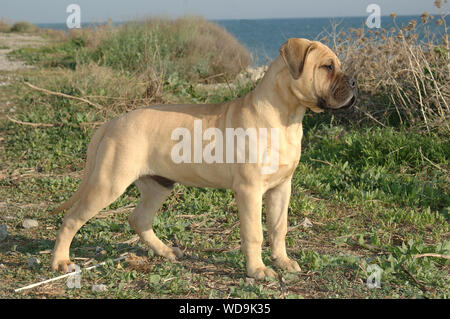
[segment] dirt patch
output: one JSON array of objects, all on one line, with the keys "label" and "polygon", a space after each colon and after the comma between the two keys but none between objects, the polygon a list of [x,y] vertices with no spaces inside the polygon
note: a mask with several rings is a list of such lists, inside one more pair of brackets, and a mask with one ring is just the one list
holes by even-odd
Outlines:
[{"label": "dirt patch", "polygon": [[[41,36],[37,35],[14,33],[4,33],[0,32],[0,119],[4,119],[4,112],[15,113],[15,107],[13,104],[10,92],[10,86],[16,76],[16,72],[23,69],[32,68],[32,66],[27,65],[22,61],[12,61],[7,56],[8,53],[16,49],[24,47],[38,47],[48,43],[48,40],[43,39]],[[0,139],[0,150],[1,148],[1,137]]]},{"label": "dirt patch", "polygon": [[[11,51],[23,47],[38,47],[48,42],[41,37],[36,35],[21,34],[13,33],[0,33],[0,71],[14,71],[16,70],[31,67],[26,65],[21,61],[11,61],[7,58],[7,54]],[[1,81],[0,85],[4,85],[8,84]]]}]

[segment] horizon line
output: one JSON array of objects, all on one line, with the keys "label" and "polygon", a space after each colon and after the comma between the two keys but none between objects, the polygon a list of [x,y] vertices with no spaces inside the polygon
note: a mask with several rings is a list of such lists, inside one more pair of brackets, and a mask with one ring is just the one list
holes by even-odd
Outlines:
[{"label": "horizon line", "polygon": [[[227,21],[250,20],[278,20],[282,19],[286,20],[293,19],[334,19],[357,18],[366,18],[368,17],[363,15],[359,16],[355,15],[351,16],[325,16],[303,17],[287,17],[253,18],[206,18],[200,15],[191,14],[182,16],[174,17],[168,17],[170,19],[176,19],[186,17],[201,17],[206,20],[213,21]],[[109,18],[105,21],[96,22],[94,21],[82,22],[82,24],[89,24],[96,23],[100,24],[107,23],[109,19],[116,23],[123,23],[142,20],[144,20],[147,18],[140,18],[132,20],[121,20],[117,21],[113,19]],[[420,17],[421,14],[396,14],[396,17]],[[36,24],[66,24],[66,20],[61,22],[30,22]],[[160,17],[167,17],[161,14],[157,16],[149,16],[148,19]],[[381,15],[381,17],[391,17],[391,14],[387,15]],[[25,20],[18,20],[15,22],[23,21],[27,21]],[[429,14],[435,16],[440,16],[438,13],[437,15]]]}]

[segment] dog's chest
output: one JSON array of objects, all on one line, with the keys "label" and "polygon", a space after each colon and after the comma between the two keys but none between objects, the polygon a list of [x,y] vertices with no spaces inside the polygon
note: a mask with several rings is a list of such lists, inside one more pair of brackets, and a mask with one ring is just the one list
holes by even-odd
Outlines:
[{"label": "dog's chest", "polygon": [[300,157],[301,151],[301,142],[303,134],[302,125],[301,123],[294,123],[286,127],[284,136],[282,136],[283,141],[282,142],[283,147],[280,148],[280,164],[287,164],[291,163],[296,162],[295,166],[297,165]]},{"label": "dog's chest", "polygon": [[276,185],[282,182],[291,177],[299,162],[301,153],[302,126],[300,125],[286,127],[284,133],[280,137],[279,160],[278,170],[269,178],[268,185],[272,186]]}]

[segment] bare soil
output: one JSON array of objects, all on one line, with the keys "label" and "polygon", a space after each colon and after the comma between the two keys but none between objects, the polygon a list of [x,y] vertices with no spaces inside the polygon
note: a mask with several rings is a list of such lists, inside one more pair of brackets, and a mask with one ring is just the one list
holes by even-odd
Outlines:
[{"label": "bare soil", "polygon": [[[0,33],[0,71],[14,71],[20,69],[31,67],[26,65],[21,61],[12,61],[8,59],[7,54],[11,51],[23,47],[37,47],[43,45],[48,41],[37,35],[33,35],[16,33]],[[0,85],[2,85],[1,81]]]}]

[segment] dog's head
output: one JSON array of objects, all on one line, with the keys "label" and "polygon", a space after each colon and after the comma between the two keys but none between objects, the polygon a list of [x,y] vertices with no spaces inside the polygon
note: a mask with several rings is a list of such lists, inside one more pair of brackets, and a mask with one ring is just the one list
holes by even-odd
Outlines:
[{"label": "dog's head", "polygon": [[315,112],[321,112],[327,109],[338,109],[352,106],[356,100],[356,82],[350,77],[344,74],[341,68],[341,63],[333,51],[320,42],[297,38],[290,38],[280,49],[280,54],[289,70],[291,77],[290,84],[290,88],[292,92],[299,100],[303,104]]}]

